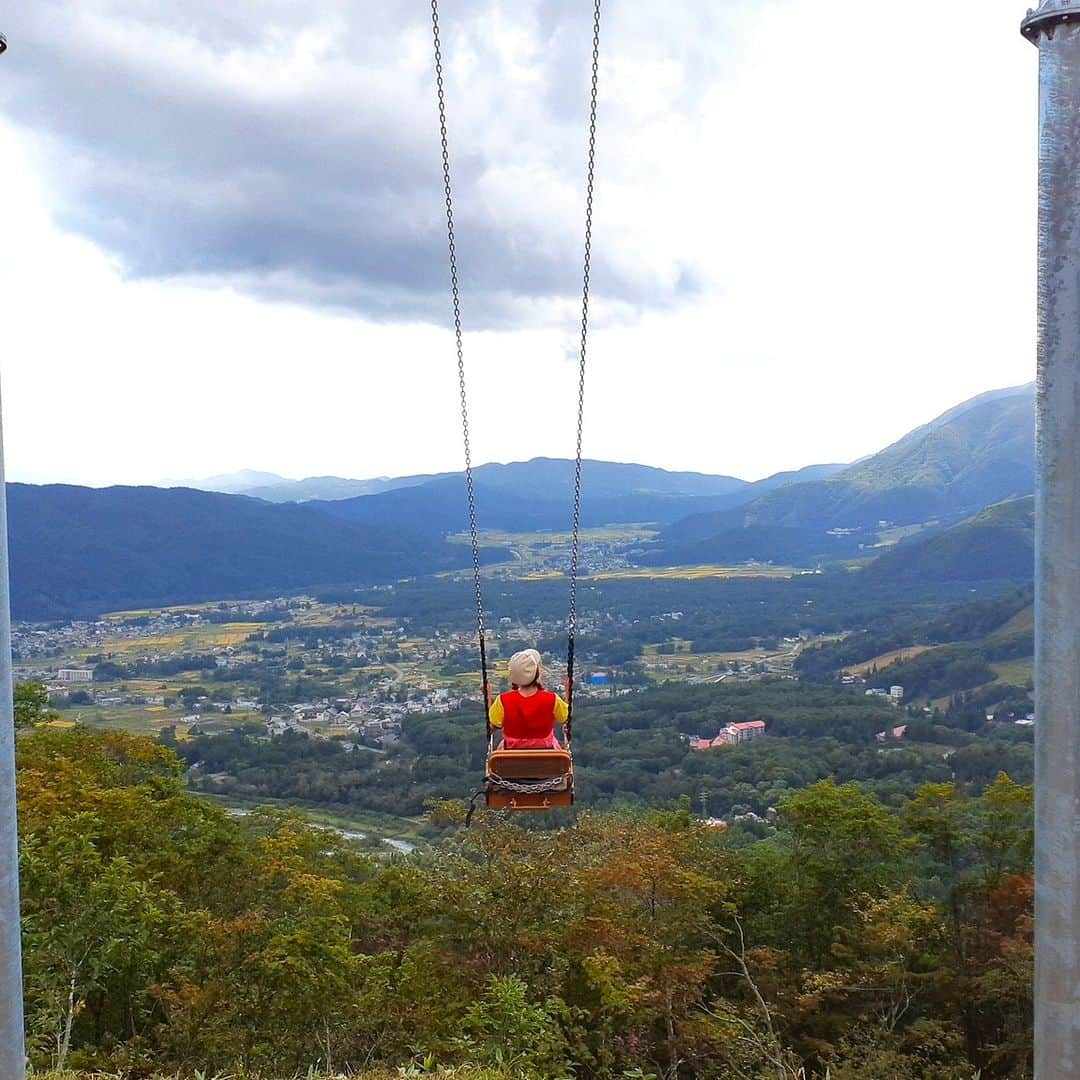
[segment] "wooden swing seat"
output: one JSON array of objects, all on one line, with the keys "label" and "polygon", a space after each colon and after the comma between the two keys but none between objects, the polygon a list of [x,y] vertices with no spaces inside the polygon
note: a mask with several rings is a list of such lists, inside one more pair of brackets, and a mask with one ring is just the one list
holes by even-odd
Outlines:
[{"label": "wooden swing seat", "polygon": [[489,753],[485,788],[486,804],[489,808],[519,810],[545,810],[555,807],[569,807],[574,803],[574,781],[572,755],[564,749],[526,750],[495,749]]}]

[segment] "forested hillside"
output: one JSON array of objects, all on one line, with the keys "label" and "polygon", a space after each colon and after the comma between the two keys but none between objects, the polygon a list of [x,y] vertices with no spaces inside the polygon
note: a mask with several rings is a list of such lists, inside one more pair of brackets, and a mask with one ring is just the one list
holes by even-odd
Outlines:
[{"label": "forested hillside", "polygon": [[[755,641],[774,642],[801,632],[822,633],[844,632],[854,626],[892,625],[896,620],[922,620],[940,615],[950,606],[978,595],[998,595],[1004,584],[990,583],[983,587],[966,582],[927,583],[877,580],[844,570],[771,579],[726,577],[584,578],[579,586],[579,608],[598,636],[615,641],[662,642],[676,634],[695,651],[744,649]],[[333,590],[323,594],[330,599],[377,606],[385,616],[404,620],[414,632],[427,634],[458,629],[471,601],[468,581],[439,579],[403,582],[385,590]],[[510,616],[519,623],[565,618],[568,582],[558,577],[534,580],[501,580],[487,591],[487,606],[492,617]]]},{"label": "forested hillside", "polygon": [[[405,529],[439,537],[465,529],[464,480],[457,476],[353,499],[305,503],[343,521],[362,523],[391,523]],[[547,485],[534,492],[526,483],[519,487],[496,487],[479,479],[476,484],[476,500],[483,528],[516,532],[568,529],[571,520],[573,483],[571,478],[559,492],[548,493]],[[587,528],[630,522],[671,522],[697,510],[709,510],[732,505],[744,496],[739,491],[729,494],[708,494],[692,495],[651,491],[611,493],[589,489],[587,474],[582,480],[588,495],[582,506],[582,525]]]},{"label": "forested hillside", "polygon": [[[1032,732],[1011,725],[987,726],[983,709],[975,726],[964,710],[914,717],[848,686],[800,684],[777,680],[763,683],[693,686],[672,683],[610,702],[582,700],[577,703],[574,736],[578,806],[587,808],[662,807],[687,797],[700,807],[704,792],[710,813],[725,817],[752,812],[762,815],[794,789],[828,778],[861,781],[883,801],[901,800],[925,782],[956,782],[969,791],[979,790],[1003,770],[1024,783],[1032,778]],[[351,812],[419,815],[429,799],[468,798],[485,772],[486,736],[477,708],[405,719],[401,742],[389,755],[363,749],[345,752],[339,742],[311,739],[299,732],[266,741],[260,728],[196,737],[175,747],[190,767],[189,784],[201,791],[249,802],[270,799]],[[743,745],[705,752],[691,750],[687,736],[715,736],[724,724],[755,719],[766,721],[768,736]],[[901,722],[909,725],[908,739],[883,754],[876,735]]]},{"label": "forested hillside", "polygon": [[1021,580],[1030,578],[1034,572],[1034,498],[1030,496],[990,506],[969,520],[930,537],[908,541],[883,554],[868,566],[865,572],[872,577],[897,581],[918,582]]},{"label": "forested hillside", "polygon": [[[912,616],[885,621],[874,627],[803,652],[794,665],[802,680],[832,683],[848,672],[860,672],[871,687],[884,688],[894,684],[903,685],[908,699],[932,700],[954,697],[948,709],[954,723],[973,731],[982,728],[988,713],[1012,714],[1012,719],[1025,718],[1034,708],[1029,670],[1034,649],[1032,591],[1031,585],[960,605],[929,619]],[[995,665],[1014,661],[1027,661],[1028,675],[1017,686],[999,678]]]},{"label": "forested hillside", "polygon": [[13,615],[22,620],[95,615],[103,611],[238,596],[263,595],[341,581],[374,582],[465,565],[469,557],[466,549],[382,523],[348,524],[301,505],[275,506],[245,497],[179,489],[117,487],[94,489],[64,485],[35,486],[11,483],[7,488]]},{"label": "forested hillside", "polygon": [[856,527],[875,524],[880,518],[903,524],[974,512],[988,504],[1030,493],[1034,483],[1034,389],[1027,385],[1006,396],[999,395],[961,405],[876,454],[817,484],[796,486],[764,496],[742,512],[746,523]]},{"label": "forested hillside", "polygon": [[[469,564],[468,551],[444,538],[468,527],[463,479],[457,473],[439,478],[403,478],[401,487],[361,498],[275,505],[244,495],[222,494],[185,488],[119,487],[96,489],[66,485],[10,485],[8,490],[13,610],[16,618],[41,620],[95,616],[106,611],[230,597],[266,595],[340,583],[360,585],[431,574]],[[618,522],[675,520],[694,507],[711,508],[794,478],[792,473],[751,485],[732,478],[586,461],[586,481],[594,484],[581,514],[585,527]],[[514,531],[567,530],[571,520],[572,461],[541,459],[532,462],[479,467],[477,495],[483,528]],[[509,558],[507,551],[490,547],[484,561]]]},{"label": "forested hillside", "polygon": [[33,1062],[179,1074],[285,1077],[316,1068],[404,1068],[406,1076],[468,1062],[515,1080],[802,1076],[834,1080],[1003,1080],[1031,1075],[1031,791],[1001,775],[975,796],[947,783],[926,785],[892,809],[853,784],[824,781],[784,795],[777,825],[717,831],[678,808],[642,814],[584,814],[566,828],[542,833],[489,814],[463,832],[459,804],[436,807],[444,842],[413,859],[373,859],[289,814],[267,811],[240,820],[184,791],[173,753],[143,738],[80,731],[35,731],[18,740],[27,1017]]}]

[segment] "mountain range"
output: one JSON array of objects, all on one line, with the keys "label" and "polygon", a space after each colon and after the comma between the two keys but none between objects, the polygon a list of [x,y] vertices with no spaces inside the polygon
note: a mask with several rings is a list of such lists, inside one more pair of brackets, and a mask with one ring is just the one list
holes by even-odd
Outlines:
[{"label": "mountain range", "polygon": [[[645,466],[588,460],[583,461],[581,522],[584,527],[642,522],[671,523],[695,512],[734,507],[776,487],[808,477],[826,476],[844,466],[820,465],[751,483],[731,477],[688,473],[673,473]],[[473,471],[479,521],[482,528],[507,531],[567,530],[571,524],[574,462],[564,459],[539,458],[520,463],[482,465]],[[447,474],[419,484],[347,500],[317,501],[306,504],[353,524],[393,521],[404,528],[434,536],[463,531],[465,526],[462,474]]]},{"label": "mountain range", "polygon": [[959,405],[877,453],[823,479],[785,485],[731,508],[690,515],[664,529],[660,544],[642,558],[647,562],[673,565],[753,558],[765,561],[804,563],[843,557],[874,543],[883,527],[934,524],[940,527],[958,522],[989,505],[1032,493],[1034,485],[1035,457],[1033,384],[988,393]]},{"label": "mountain range", "polygon": [[[8,485],[13,612],[18,619],[50,619],[126,608],[287,591],[328,584],[373,583],[465,566],[469,552],[445,538],[468,528],[461,473],[356,481],[330,477],[298,482],[249,472],[210,479],[222,486],[248,486],[242,495],[180,488]],[[1034,403],[1031,385],[987,394],[963,403],[881,451],[852,465],[817,465],[751,483],[737,478],[590,460],[583,462],[582,524],[589,526],[649,521],[663,527],[657,544],[635,554],[639,561],[656,565],[769,561],[804,566],[835,558],[881,556],[871,573],[881,576],[932,575],[926,580],[965,580],[964,573],[1012,577],[1030,563],[1025,504],[1007,503],[1032,493],[1034,480]],[[507,531],[565,530],[570,526],[573,461],[539,458],[527,462],[483,465],[474,470],[480,528]],[[884,523],[922,528],[918,536],[890,548],[879,547]],[[263,499],[251,492],[273,490],[276,497],[333,489],[335,497],[303,501]],[[340,497],[351,485],[368,485],[369,494]],[[506,553],[491,549],[484,558],[495,560]]]},{"label": "mountain range", "polygon": [[[660,496],[676,498],[710,496],[736,504],[785,483],[824,478],[846,467],[839,464],[812,465],[797,471],[782,472],[753,483],[730,476],[668,470],[639,464],[609,462],[586,459],[582,464],[592,498],[620,498],[630,496]],[[163,487],[188,487],[200,490],[247,495],[271,502],[313,502],[336,501],[464,479],[464,471],[364,479],[324,476],[293,480],[252,469],[197,480],[162,482]],[[525,462],[484,464],[473,468],[475,482],[494,491],[517,493],[544,501],[565,502],[574,480],[573,461],[540,457]]]},{"label": "mountain range", "polygon": [[371,494],[422,483],[435,478],[435,474],[397,477],[381,477],[369,479],[353,479],[335,476],[315,476],[297,480],[258,470],[243,469],[236,472],[216,475],[199,479],[165,480],[156,486],[169,489],[183,488],[228,494],[243,494],[270,502],[301,502],[323,499],[342,499]]}]

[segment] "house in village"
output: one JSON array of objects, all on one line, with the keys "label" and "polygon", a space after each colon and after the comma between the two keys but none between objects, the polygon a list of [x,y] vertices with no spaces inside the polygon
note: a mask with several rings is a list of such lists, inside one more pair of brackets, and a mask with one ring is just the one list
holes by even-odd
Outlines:
[{"label": "house in village", "polygon": [[266,723],[267,735],[272,738],[282,735],[289,730],[299,730],[299,722],[295,716],[270,716]]}]

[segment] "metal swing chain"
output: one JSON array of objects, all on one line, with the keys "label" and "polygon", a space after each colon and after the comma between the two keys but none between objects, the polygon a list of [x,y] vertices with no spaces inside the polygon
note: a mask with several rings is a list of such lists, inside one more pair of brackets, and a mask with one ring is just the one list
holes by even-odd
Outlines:
[{"label": "metal swing chain", "polygon": [[[594,0],[587,169],[586,202],[578,392],[577,425],[571,555],[567,666],[570,686],[567,697],[568,713],[564,728],[568,747],[571,741],[574,657],[577,617],[583,417],[587,343],[595,162],[595,151],[601,0]],[[471,455],[452,198],[438,7],[438,0],[431,0],[434,53],[447,225],[449,262],[466,468],[466,479],[479,645],[481,658],[485,720],[489,741],[491,736],[488,709],[489,685],[474,484]]]},{"label": "metal swing chain", "polygon": [[491,735],[488,714],[489,680],[487,661],[484,611],[482,597],[475,489],[471,458],[471,449],[464,360],[457,261],[453,214],[453,208],[439,23],[438,0],[431,1],[435,67],[447,228],[449,265],[463,435],[469,523],[477,617],[477,628],[482,671],[483,705],[485,724],[489,739]]},{"label": "metal swing chain", "polygon": [[567,669],[568,673],[567,718],[564,728],[567,747],[571,742],[573,707],[573,683],[577,618],[577,583],[579,567],[579,547],[583,425],[591,263],[591,240],[593,213],[596,127],[601,0],[594,0],[594,8],[587,168],[580,347],[578,379],[578,398],[571,557],[570,568],[570,599],[568,623]]}]

